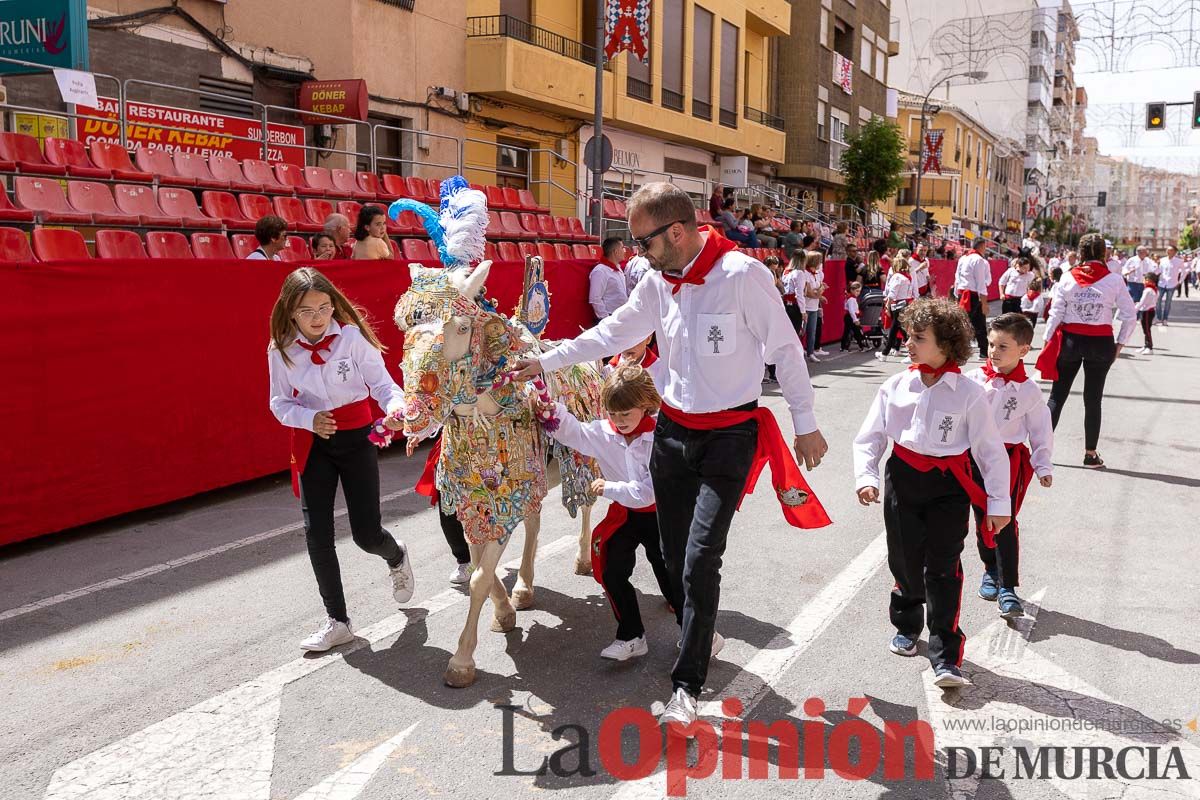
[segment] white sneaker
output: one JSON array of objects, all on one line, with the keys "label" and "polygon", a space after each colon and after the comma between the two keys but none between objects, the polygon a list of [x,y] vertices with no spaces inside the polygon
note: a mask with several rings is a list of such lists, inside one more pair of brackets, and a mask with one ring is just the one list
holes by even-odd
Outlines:
[{"label": "white sneaker", "polygon": [[829,352],[824,350],[822,347],[813,352],[815,355],[822,356],[829,356],[830,354]]},{"label": "white sneaker", "polygon": [[807,356],[807,360],[812,363],[820,363],[820,359],[814,353]]},{"label": "white sneaker", "polygon": [[[716,657],[718,653],[722,650],[725,644],[725,640],[718,632],[714,631],[712,643],[711,653],[710,657]],[[677,643],[677,649],[681,649],[681,639]]]},{"label": "white sneaker", "polygon": [[472,569],[470,562],[463,564],[457,564],[455,568],[450,572],[449,581],[452,585],[462,585],[469,582]]},{"label": "white sneaker", "polygon": [[676,723],[686,726],[694,723],[697,719],[697,710],[696,699],[689,695],[685,689],[677,687],[659,719],[660,724]]},{"label": "white sneaker", "polygon": [[635,657],[643,656],[648,653],[648,645],[644,636],[631,640],[615,640],[600,653],[600,657],[605,659],[623,662]]},{"label": "white sneaker", "polygon": [[1149,348],[1143,347],[1138,351],[1140,355],[1147,355],[1152,353],[1152,352]]},{"label": "white sneaker", "polygon": [[328,617],[322,627],[300,643],[301,650],[312,652],[324,652],[336,646],[352,642],[355,638],[348,622],[344,623]]},{"label": "white sneaker", "polygon": [[882,353],[882,351],[875,351],[874,357],[878,360],[882,362],[887,362],[888,356]]},{"label": "white sneaker", "polygon": [[389,569],[393,590],[394,599],[399,603],[405,603],[412,599],[415,589],[415,579],[412,568],[410,554],[407,548],[401,540],[397,539],[397,543],[404,555],[404,560],[398,567]]}]

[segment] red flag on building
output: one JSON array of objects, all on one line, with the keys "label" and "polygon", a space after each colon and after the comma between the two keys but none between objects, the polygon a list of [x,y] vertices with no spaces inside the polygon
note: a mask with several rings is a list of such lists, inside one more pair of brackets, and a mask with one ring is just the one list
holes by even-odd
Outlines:
[{"label": "red flag on building", "polygon": [[942,173],[940,160],[945,131],[941,129],[927,130],[921,156],[923,162],[922,171]]},{"label": "red flag on building", "polygon": [[605,34],[604,51],[607,59],[611,60],[620,52],[626,50],[643,63],[648,63],[650,35],[649,27],[650,17],[650,0],[606,0],[605,13]]}]

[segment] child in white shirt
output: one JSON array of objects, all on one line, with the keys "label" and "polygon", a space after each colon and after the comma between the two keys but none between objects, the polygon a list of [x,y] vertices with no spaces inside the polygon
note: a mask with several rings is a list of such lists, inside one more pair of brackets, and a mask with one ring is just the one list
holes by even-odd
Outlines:
[{"label": "child in white shirt", "polygon": [[1144,337],[1144,345],[1138,354],[1147,355],[1153,354],[1153,339],[1152,330],[1156,313],[1156,306],[1159,294],[1159,275],[1155,273],[1147,273],[1143,281],[1144,285],[1143,294],[1134,307],[1139,314]]},{"label": "child in white shirt", "polygon": [[868,345],[860,324],[860,309],[858,303],[858,298],[861,294],[862,284],[856,281],[849,285],[844,303],[843,335],[841,343],[841,352],[848,352],[851,336],[853,336],[858,345],[860,352],[866,350]]}]

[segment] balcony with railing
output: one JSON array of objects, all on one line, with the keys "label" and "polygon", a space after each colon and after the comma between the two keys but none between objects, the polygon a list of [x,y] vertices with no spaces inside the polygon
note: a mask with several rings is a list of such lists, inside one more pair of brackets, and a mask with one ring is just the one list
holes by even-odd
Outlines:
[{"label": "balcony with railing", "polygon": [[744,115],[745,119],[751,122],[769,127],[776,130],[784,131],[784,120],[780,117],[759,110],[746,105],[744,108]]},{"label": "balcony with railing", "polygon": [[684,98],[683,94],[664,88],[660,91],[661,99],[661,105],[665,108],[680,112],[684,111]]},{"label": "balcony with railing", "polygon": [[697,98],[693,98],[692,105],[692,115],[697,118],[712,122],[712,104],[701,100]]},{"label": "balcony with railing", "polygon": [[467,38],[500,36],[519,40],[564,56],[571,59],[594,65],[596,55],[594,47],[562,36],[546,29],[538,27],[516,17],[503,15],[468,17],[467,22]]},{"label": "balcony with railing", "polygon": [[646,102],[652,102],[652,87],[650,83],[631,76],[627,76],[626,81],[626,92],[627,96]]},{"label": "balcony with railing", "polygon": [[737,128],[737,115],[735,110],[720,108],[718,114],[719,124],[728,128]]}]

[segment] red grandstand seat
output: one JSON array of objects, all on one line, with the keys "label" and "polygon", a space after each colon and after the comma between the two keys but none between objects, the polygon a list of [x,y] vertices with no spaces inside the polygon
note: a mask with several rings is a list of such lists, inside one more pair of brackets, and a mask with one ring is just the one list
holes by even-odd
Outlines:
[{"label": "red grandstand seat", "polygon": [[503,261],[524,261],[524,256],[516,243],[503,241],[496,244],[498,260]]},{"label": "red grandstand seat", "polygon": [[428,188],[429,194],[440,205],[440,196],[441,180],[431,178],[425,180]]},{"label": "red grandstand seat", "polygon": [[553,217],[547,214],[536,214],[535,217],[539,239],[544,241],[559,238]]},{"label": "red grandstand seat", "polygon": [[281,260],[290,262],[313,261],[313,254],[310,246],[305,238],[298,236],[288,236],[286,240],[286,246],[280,253]]},{"label": "red grandstand seat", "polygon": [[27,209],[18,208],[13,205],[6,191],[0,187],[0,221],[33,223],[35,216],[34,212]]},{"label": "red grandstand seat", "polygon": [[60,228],[38,228],[32,232],[32,249],[37,258],[42,261],[59,260],[86,260],[92,258],[83,237],[77,230]]},{"label": "red grandstand seat", "polygon": [[7,163],[3,164],[10,172],[14,168],[23,173],[61,176],[67,174],[67,167],[48,162],[44,156],[37,139],[26,134],[6,132],[0,132],[0,159]]},{"label": "red grandstand seat", "polygon": [[498,261],[499,259],[499,252],[496,244],[489,242],[485,242],[483,260]]},{"label": "red grandstand seat", "polygon": [[197,259],[232,259],[236,257],[229,241],[224,234],[216,233],[200,233],[192,233],[191,240],[193,251]]},{"label": "red grandstand seat", "polygon": [[280,182],[270,164],[260,159],[245,159],[242,163],[242,169],[247,181],[262,186],[265,193],[272,194],[292,194],[291,189]]},{"label": "red grandstand seat", "polygon": [[502,211],[499,214],[502,227],[505,233],[505,238],[510,238],[532,240],[537,238],[536,232],[529,231],[521,225],[521,222],[516,213],[511,211]]},{"label": "red grandstand seat", "polygon": [[517,192],[521,209],[535,213],[544,214],[549,213],[549,209],[542,206],[537,203],[532,191],[525,189],[516,190]]},{"label": "red grandstand seat", "polygon": [[228,192],[204,191],[201,197],[202,208],[208,216],[218,220],[227,228],[233,230],[253,230],[255,221],[248,218],[242,211],[236,198]]},{"label": "red grandstand seat", "polygon": [[504,187],[502,190],[506,205],[511,209],[517,211],[526,211],[522,203],[518,189],[511,187]]},{"label": "red grandstand seat", "polygon": [[429,243],[425,240],[419,239],[403,239],[401,247],[403,258],[409,260],[437,260],[437,253],[430,253]]},{"label": "red grandstand seat", "polygon": [[554,260],[558,259],[554,244],[544,243],[545,242],[537,244],[537,255],[541,256],[544,260]]},{"label": "red grandstand seat", "polygon": [[[138,216],[138,224],[145,226],[178,228],[184,226],[181,216],[165,213],[155,198],[153,187],[140,185],[117,184],[114,188],[116,203],[122,213]],[[189,193],[191,190],[182,190]]]},{"label": "red grandstand seat", "polygon": [[371,172],[358,172],[356,175],[356,180],[359,187],[363,192],[375,194],[380,200],[391,201],[397,199],[398,195],[385,188],[381,182],[379,176]]},{"label": "red grandstand seat", "polygon": [[111,192],[105,184],[89,181],[69,181],[67,188],[67,198],[71,205],[79,211],[91,214],[94,222],[99,225],[136,226],[140,221],[137,215],[122,212],[116,205]]},{"label": "red grandstand seat", "polygon": [[430,185],[425,179],[413,177],[404,178],[404,180],[409,192],[408,196],[431,205],[438,205],[440,201],[439,193],[436,189],[431,189]]},{"label": "red grandstand seat", "polygon": [[20,229],[8,227],[0,227],[0,262],[18,263],[31,262],[35,260],[29,241],[28,235]]},{"label": "red grandstand seat", "polygon": [[488,210],[488,224],[485,233],[486,238],[491,239],[495,239],[514,238],[505,234],[502,223],[499,216],[499,212]]},{"label": "red grandstand seat", "polygon": [[328,197],[339,197],[344,198],[353,196],[351,192],[341,190],[334,183],[329,169],[324,167],[305,166],[303,172],[307,183],[310,187],[319,189]]},{"label": "red grandstand seat", "polygon": [[403,210],[399,216],[398,220],[394,221],[388,218],[388,226],[389,234],[393,235],[412,236],[427,236],[427,232],[420,220],[412,210]]},{"label": "red grandstand seat", "polygon": [[229,181],[216,178],[211,171],[207,159],[201,155],[180,150],[173,153],[173,162],[177,172],[180,176],[194,179],[198,187],[212,189],[225,190],[230,188]]},{"label": "red grandstand seat", "polygon": [[146,248],[151,259],[191,259],[195,257],[184,234],[172,231],[151,231],[146,234]]},{"label": "red grandstand seat", "polygon": [[77,140],[57,137],[47,137],[44,143],[45,157],[48,162],[55,165],[66,167],[68,176],[99,180],[109,179],[113,176],[111,170],[98,167],[92,163],[82,143]]},{"label": "red grandstand seat", "polygon": [[590,244],[585,246],[587,247],[589,252],[589,258],[598,261],[603,257],[603,250],[600,245]]},{"label": "red grandstand seat", "polygon": [[522,261],[529,256],[535,256],[539,254],[538,249],[538,245],[532,242],[521,242],[516,245],[518,246]]},{"label": "red grandstand seat", "polygon": [[180,175],[169,152],[161,150],[153,150],[143,147],[135,151],[134,159],[139,169],[153,173],[156,181],[159,185],[184,186],[196,186],[195,178]]},{"label": "red grandstand seat", "polygon": [[402,176],[389,174],[382,176],[383,195],[389,198],[404,197],[429,204],[431,202],[426,184],[422,181],[418,183],[415,178],[410,185],[410,181]]},{"label": "red grandstand seat", "polygon": [[354,171],[341,169],[331,169],[331,180],[339,196],[351,197],[360,201],[372,201],[377,199],[377,193],[362,189],[359,185]]},{"label": "red grandstand seat", "polygon": [[579,243],[571,245],[571,250],[574,258],[584,260],[591,260],[591,255],[590,250],[588,245],[580,244]]},{"label": "red grandstand seat", "polygon": [[321,232],[324,224],[315,222],[309,218],[303,203],[299,198],[280,196],[276,196],[273,200],[275,213],[287,222],[290,230],[311,233]]},{"label": "red grandstand seat", "polygon": [[265,190],[263,186],[246,178],[241,166],[235,158],[219,154],[214,154],[209,157],[208,165],[214,179],[226,182],[233,191],[245,191],[261,193]]},{"label": "red grandstand seat", "polygon": [[274,171],[277,179],[285,188],[292,190],[297,196],[320,197],[324,195],[324,191],[319,188],[312,187],[308,183],[303,169],[295,165],[280,162],[274,165]]},{"label": "red grandstand seat", "polygon": [[97,140],[90,144],[89,149],[91,160],[97,167],[109,170],[113,179],[124,181],[149,183],[153,181],[153,174],[136,169],[131,161],[127,150],[118,144]]},{"label": "red grandstand seat", "polygon": [[269,198],[263,195],[247,194],[242,194],[237,197],[239,206],[244,217],[254,223],[265,216],[277,214]]},{"label": "red grandstand seat", "polygon": [[358,216],[362,208],[362,204],[358,202],[350,200],[342,200],[337,203],[336,209],[337,213],[341,214],[347,218],[352,230],[357,224]]},{"label": "red grandstand seat", "polygon": [[523,228],[538,237],[540,236],[540,229],[538,223],[538,215],[528,212],[523,212],[518,215]]},{"label": "red grandstand seat", "polygon": [[396,239],[389,237],[388,241],[393,255],[393,259],[397,260],[401,260],[403,256],[401,249]]},{"label": "red grandstand seat", "polygon": [[93,221],[91,214],[76,210],[68,202],[59,183],[54,179],[29,176],[19,176],[14,178],[14,195],[17,203],[22,207],[34,212],[38,221],[44,224],[89,224]]},{"label": "red grandstand seat", "polygon": [[95,239],[96,257],[107,259],[147,259],[148,256],[140,238],[135,232],[126,230],[98,230]]},{"label": "red grandstand seat", "polygon": [[577,239],[571,228],[570,219],[565,217],[554,217],[555,231],[556,229],[555,238],[562,240],[571,241]]},{"label": "red grandstand seat", "polygon": [[559,243],[553,245],[555,252],[555,258],[558,260],[569,260],[573,258],[572,246],[567,244]]},{"label": "red grandstand seat", "polygon": [[193,192],[187,189],[166,187],[160,187],[158,193],[158,203],[164,215],[181,218],[183,228],[218,229],[222,226],[221,221],[205,214],[198,206]]},{"label": "red grandstand seat", "polygon": [[583,226],[582,220],[577,217],[570,217],[568,220],[571,234],[576,241],[581,241],[587,243],[593,243],[599,241],[598,237],[587,233]]},{"label": "red grandstand seat", "polygon": [[483,187],[487,198],[488,208],[498,210],[519,210],[519,201],[516,207],[511,206],[505,196],[501,187],[490,185]]},{"label": "red grandstand seat", "polygon": [[233,234],[231,237],[231,243],[234,257],[238,259],[245,259],[260,246],[255,236],[250,234]]},{"label": "red grandstand seat", "polygon": [[607,198],[602,201],[603,216],[608,219],[614,219],[618,220],[623,219],[619,208],[615,199]]},{"label": "red grandstand seat", "polygon": [[303,201],[304,208],[309,219],[323,227],[327,217],[334,213],[333,208],[333,204],[328,200],[316,198],[310,198]]}]

